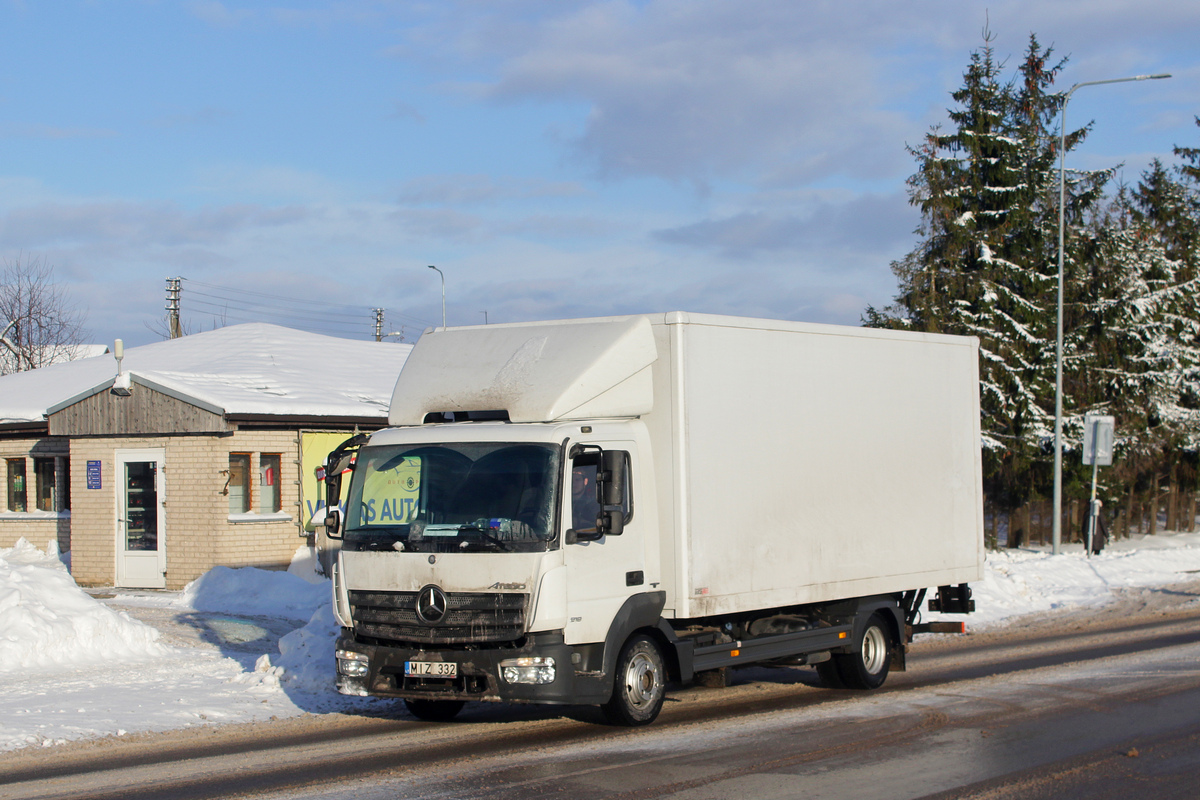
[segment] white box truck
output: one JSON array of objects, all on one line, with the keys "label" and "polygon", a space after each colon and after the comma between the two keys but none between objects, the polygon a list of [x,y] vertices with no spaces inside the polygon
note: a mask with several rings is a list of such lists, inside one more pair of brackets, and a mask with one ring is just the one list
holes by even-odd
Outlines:
[{"label": "white box truck", "polygon": [[913,632],[940,628],[918,622],[925,591],[936,589],[929,606],[954,613],[972,610],[969,583],[982,577],[983,554],[977,339],[673,312],[653,315],[426,330],[398,376],[386,429],[352,438],[329,456],[326,530],[342,540],[333,579],[335,613],[343,629],[336,646],[339,690],[345,694],[399,697],[421,719],[448,719],[470,700],[600,705],[615,724],[644,725],[657,717],[669,681],[686,682],[752,663],[815,665],[827,684],[871,690],[900,668]]}]

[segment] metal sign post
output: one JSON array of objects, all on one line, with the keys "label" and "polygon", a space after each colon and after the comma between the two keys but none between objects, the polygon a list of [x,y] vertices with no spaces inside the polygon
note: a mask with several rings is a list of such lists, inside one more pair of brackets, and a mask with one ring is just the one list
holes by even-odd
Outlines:
[{"label": "metal sign post", "polygon": [[1088,414],[1084,419],[1083,464],[1093,466],[1089,512],[1086,539],[1086,552],[1089,559],[1093,549],[1093,540],[1099,519],[1100,502],[1097,498],[1097,488],[1098,466],[1110,466],[1112,461],[1115,426],[1114,417]]}]

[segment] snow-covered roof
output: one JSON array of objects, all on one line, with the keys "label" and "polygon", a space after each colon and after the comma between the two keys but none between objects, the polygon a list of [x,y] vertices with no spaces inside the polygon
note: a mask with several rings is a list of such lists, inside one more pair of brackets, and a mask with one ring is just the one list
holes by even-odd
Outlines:
[{"label": "snow-covered roof", "polygon": [[[45,366],[102,355],[109,352],[108,346],[103,344],[78,344],[72,345],[47,346],[35,348],[32,354],[35,363]],[[8,349],[0,349],[0,374],[9,374],[19,369],[16,359]]]},{"label": "snow-covered roof", "polygon": [[[234,415],[373,417],[385,420],[393,387],[412,346],[407,344],[352,340],[314,334],[265,323],[247,323],[124,350],[122,372],[132,374],[134,382],[168,390],[169,394]],[[110,385],[118,367],[113,355],[102,355],[0,377],[0,423],[40,422],[49,411]]]}]

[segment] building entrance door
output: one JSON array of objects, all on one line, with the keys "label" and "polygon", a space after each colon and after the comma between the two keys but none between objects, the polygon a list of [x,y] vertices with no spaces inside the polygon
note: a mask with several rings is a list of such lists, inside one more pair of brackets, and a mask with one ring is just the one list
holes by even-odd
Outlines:
[{"label": "building entrance door", "polygon": [[117,451],[115,458],[117,485],[117,521],[116,530],[117,544],[116,585],[120,587],[139,588],[165,588],[166,554],[163,504],[165,483],[163,476],[164,450],[160,449]]}]

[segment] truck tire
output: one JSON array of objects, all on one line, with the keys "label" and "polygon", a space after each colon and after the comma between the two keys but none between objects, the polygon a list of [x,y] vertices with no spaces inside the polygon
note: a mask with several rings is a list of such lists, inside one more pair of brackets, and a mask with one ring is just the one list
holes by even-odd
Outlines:
[{"label": "truck tire", "polygon": [[650,636],[638,635],[631,638],[624,646],[618,658],[614,678],[614,686],[611,699],[601,707],[610,724],[625,726],[640,726],[649,724],[655,720],[661,710],[664,701],[666,680],[665,662],[660,647]]},{"label": "truck tire", "polygon": [[409,699],[405,699],[404,704],[409,712],[418,719],[431,722],[446,722],[451,720],[461,711],[465,704],[463,701],[452,701]]},{"label": "truck tire", "polygon": [[843,654],[837,654],[832,658],[845,688],[860,690],[873,690],[883,685],[888,674],[892,657],[892,638],[885,620],[878,612],[871,615],[862,629],[851,651]]}]

